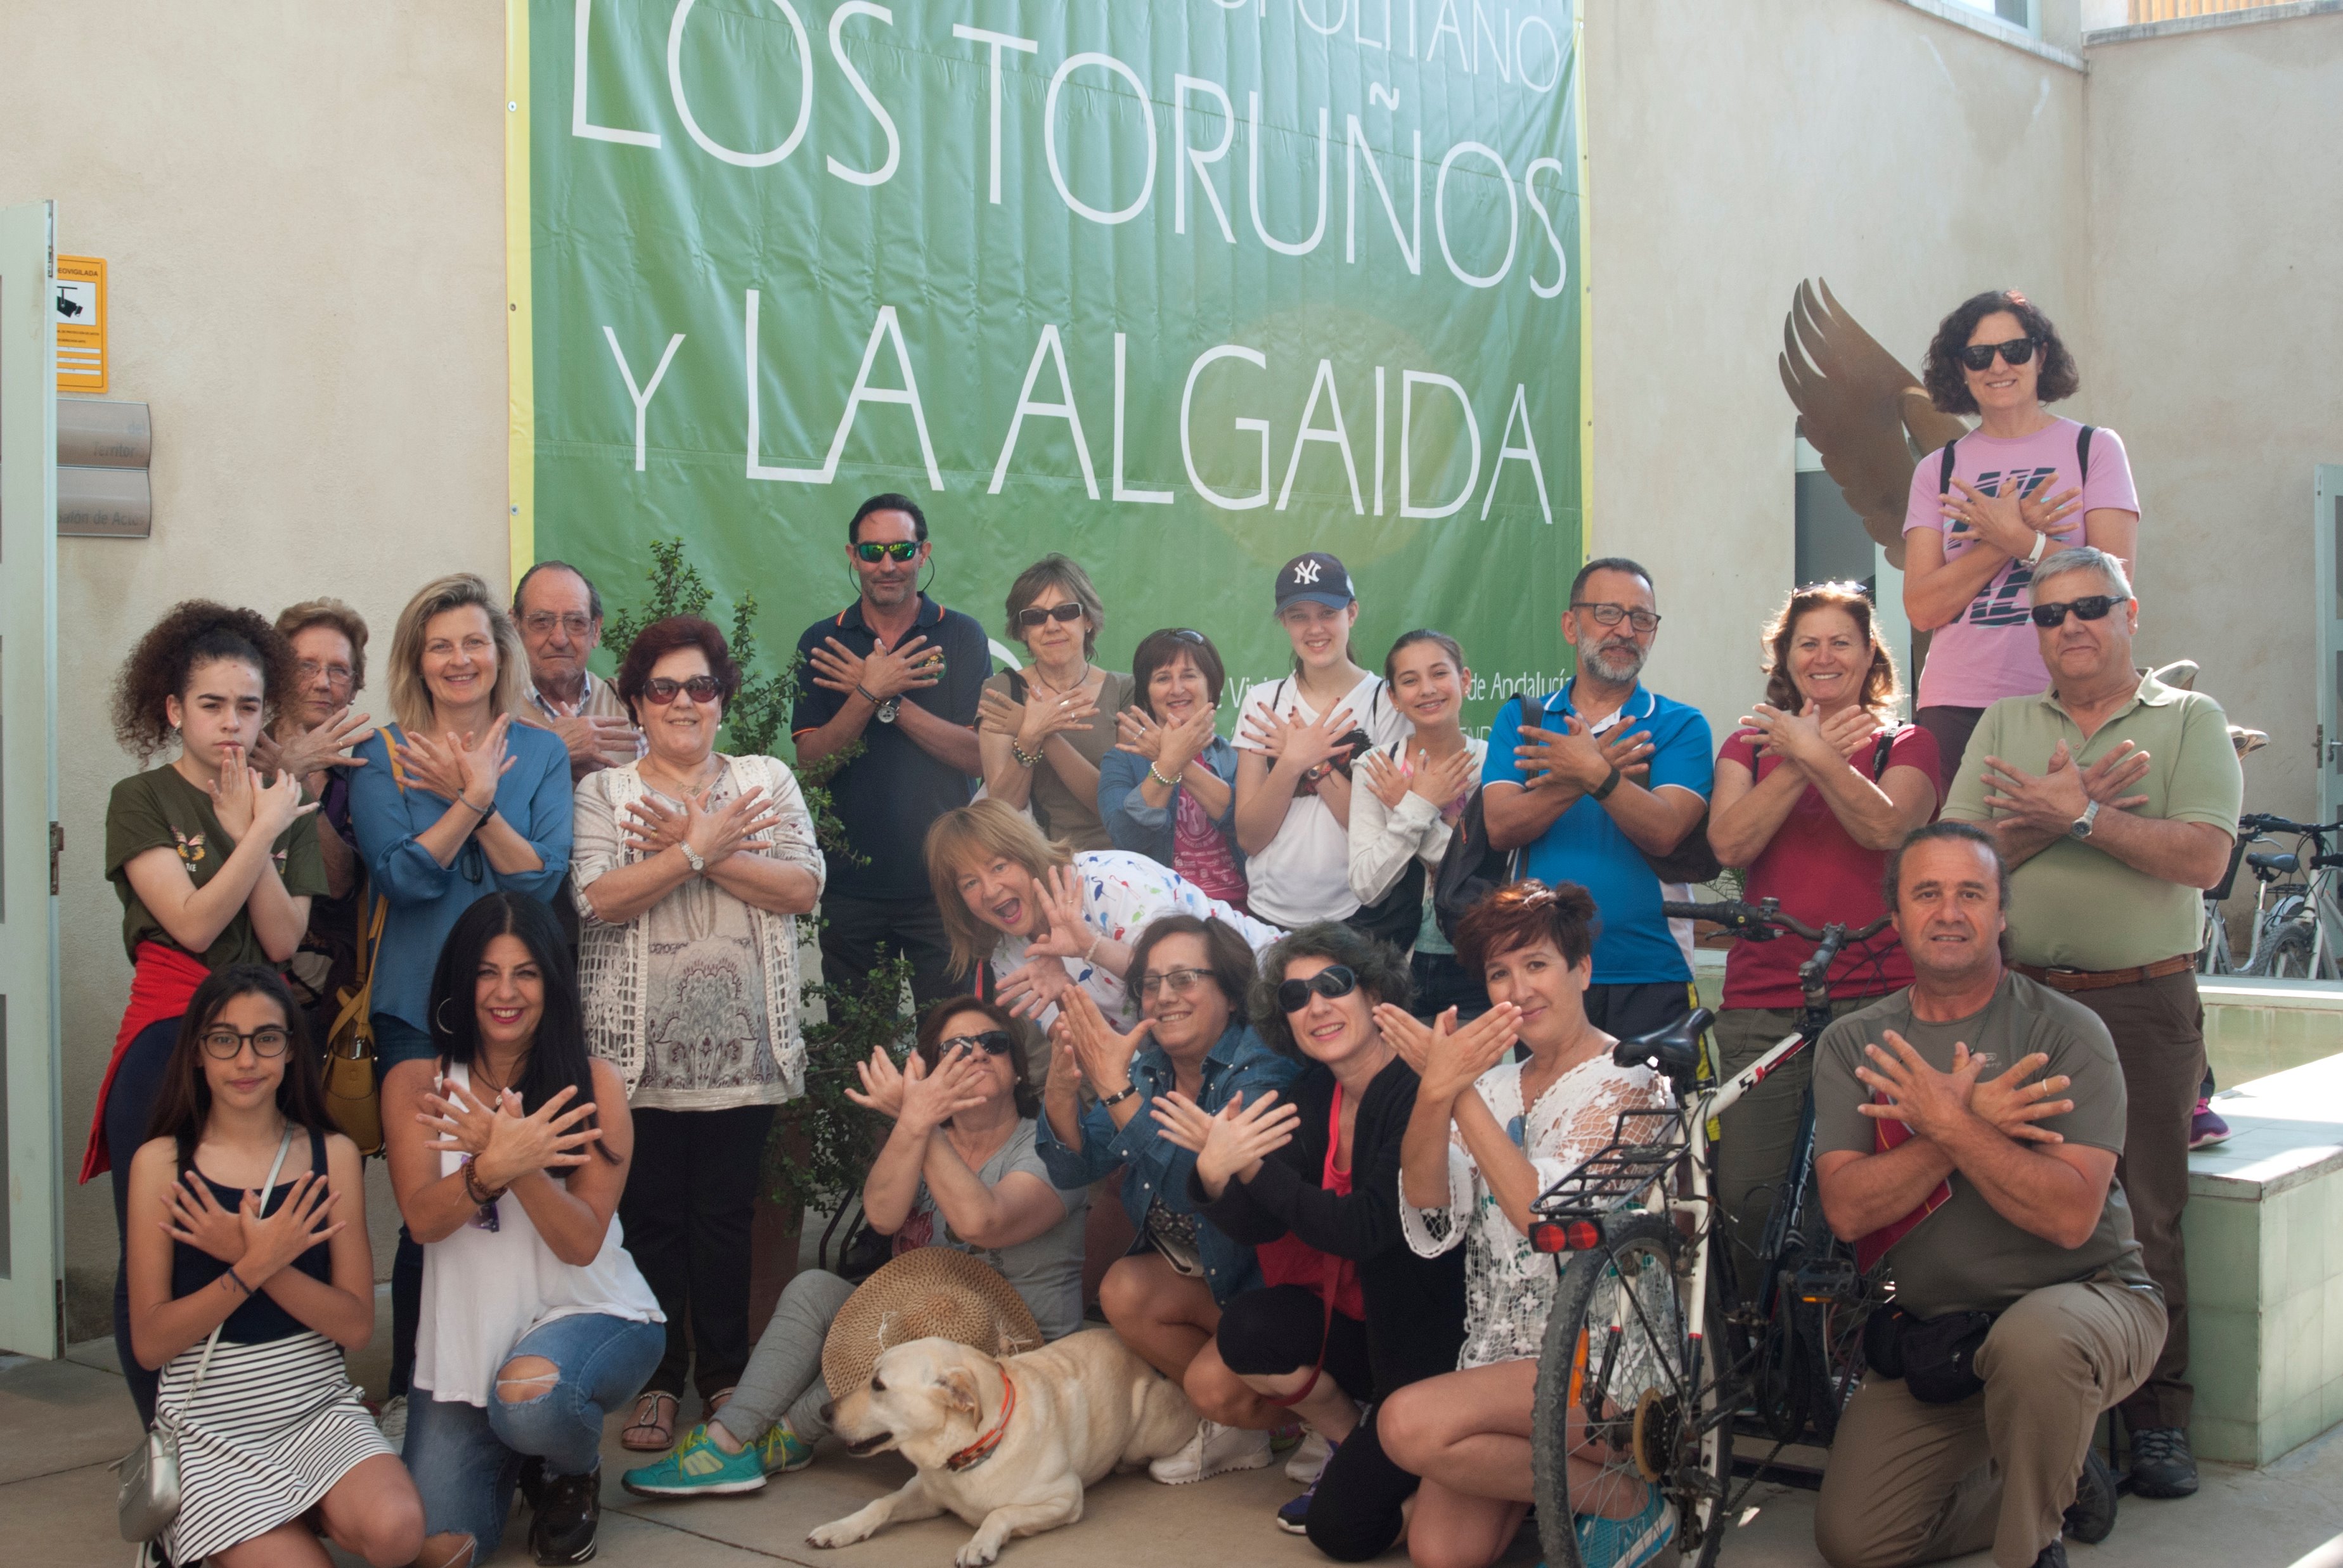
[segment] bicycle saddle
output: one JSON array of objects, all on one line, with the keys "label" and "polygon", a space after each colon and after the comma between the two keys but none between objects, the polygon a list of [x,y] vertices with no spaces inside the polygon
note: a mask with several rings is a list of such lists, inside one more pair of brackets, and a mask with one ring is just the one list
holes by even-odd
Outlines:
[{"label": "bicycle saddle", "polygon": [[2299,855],[2292,852],[2279,853],[2249,852],[2246,857],[2247,863],[2257,870],[2292,875],[2300,869]]},{"label": "bicycle saddle", "polygon": [[1614,1050],[1614,1062],[1622,1067],[1652,1066],[1674,1081],[1690,1082],[1696,1075],[1700,1060],[1700,1038],[1715,1022],[1715,1014],[1707,1008],[1696,1008],[1684,1019],[1656,1030],[1622,1040]]}]

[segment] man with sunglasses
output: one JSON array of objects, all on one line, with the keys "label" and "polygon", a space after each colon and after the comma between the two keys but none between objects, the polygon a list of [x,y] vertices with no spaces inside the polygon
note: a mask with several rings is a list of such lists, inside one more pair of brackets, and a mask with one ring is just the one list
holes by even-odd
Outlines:
[{"label": "man with sunglasses", "polygon": [[950,948],[921,853],[927,829],[943,812],[968,803],[981,766],[974,724],[990,659],[986,638],[977,620],[928,598],[919,585],[931,551],[925,516],[909,497],[886,492],[863,501],[850,521],[846,557],[860,589],[854,604],[807,629],[798,644],[805,672],[790,719],[800,765],[809,768],[860,742],[861,749],[826,786],[852,853],[830,855],[820,939],[826,977],[833,984],[860,985],[878,964],[880,948],[911,958],[913,994],[920,1007],[964,989],[949,972]]},{"label": "man with sunglasses", "polygon": [[2050,681],[2045,692],[2000,699],[1984,712],[1949,794],[1943,817],[1986,825],[2013,872],[2007,935],[2013,969],[2086,1006],[2107,1025],[2125,1073],[2129,1106],[2117,1177],[2130,1200],[2148,1271],[2166,1297],[2170,1326],[2154,1372],[2121,1406],[2131,1440],[2131,1488],[2145,1496],[2183,1497],[2197,1487],[2186,1432],[2191,1404],[2182,1211],[2187,1197],[2187,1146],[2206,1057],[2194,968],[2204,891],[2226,874],[2242,801],[2242,776],[2222,708],[2208,696],[2168,688],[2135,668],[2132,646],[2139,608],[2119,559],[2086,546],[2049,556],[2035,572],[2030,617]]},{"label": "man with sunglasses", "polygon": [[1537,706],[1526,696],[1505,703],[1493,724],[1483,771],[1483,809],[1493,848],[1523,849],[1519,874],[1551,886],[1572,881],[1588,889],[1601,910],[1584,1010],[1594,1027],[1623,1039],[1664,1027],[1693,1007],[1689,930],[1679,930],[1664,916],[1663,900],[1688,896],[1680,883],[1663,883],[1647,857],[1667,857],[1701,828],[1715,775],[1710,729],[1699,709],[1644,689],[1638,680],[1661,621],[1649,573],[1632,559],[1603,557],[1578,572],[1560,626],[1576,654],[1576,675]]}]

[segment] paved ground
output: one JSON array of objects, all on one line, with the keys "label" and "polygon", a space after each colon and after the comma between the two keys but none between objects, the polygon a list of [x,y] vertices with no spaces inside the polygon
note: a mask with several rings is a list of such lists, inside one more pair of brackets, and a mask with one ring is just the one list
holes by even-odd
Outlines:
[{"label": "paved ground", "polygon": [[[45,1568],[121,1567],[130,1551],[115,1537],[109,1463],[132,1446],[136,1427],[107,1342],[96,1342],[54,1364],[0,1357],[0,1560]],[[970,1529],[950,1518],[895,1528],[858,1547],[822,1553],[804,1543],[808,1529],[847,1513],[900,1483],[909,1470],[892,1455],[860,1462],[826,1450],[817,1464],[751,1497],[652,1504],[626,1496],[614,1479],[632,1458],[617,1445],[615,1419],[605,1449],[605,1514],[600,1561],[651,1568],[725,1568],[779,1561],[819,1568],[947,1567]],[[2207,1464],[2204,1492],[2185,1503],[2125,1499],[2117,1533],[2100,1548],[2074,1548],[2075,1568],[2285,1568],[2343,1531],[2343,1430],[2258,1473]],[[1302,1540],[1278,1532],[1271,1515],[1294,1491],[1276,1467],[1174,1489],[1135,1476],[1115,1477],[1092,1492],[1086,1517],[1075,1526],[1010,1544],[1001,1559],[1008,1568],[1195,1568],[1237,1562],[1313,1568],[1323,1562]],[[1724,1563],[1755,1568],[1812,1564],[1811,1493],[1767,1486],[1755,1494],[1756,1516],[1726,1541]],[[494,1561],[527,1563],[518,1528]],[[1509,1562],[1525,1565],[1537,1560],[1534,1539],[1524,1533]],[[378,1372],[372,1357],[360,1357],[360,1375]]]}]

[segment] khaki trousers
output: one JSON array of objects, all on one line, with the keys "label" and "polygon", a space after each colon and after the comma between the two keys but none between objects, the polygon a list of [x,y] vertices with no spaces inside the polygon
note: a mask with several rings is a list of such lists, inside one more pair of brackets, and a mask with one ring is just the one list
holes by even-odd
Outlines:
[{"label": "khaki trousers", "polygon": [[1990,1548],[1998,1568],[2031,1568],[2042,1549],[2060,1533],[2062,1514],[2072,1503],[2098,1415],[2128,1394],[2147,1375],[2165,1337],[2165,1314],[2154,1293],[2102,1277],[2090,1282],[2051,1286],[2027,1294],[1998,1318],[1976,1360],[1986,1390],[1956,1404],[1929,1404],[1914,1398],[1902,1380],[1868,1378],[1840,1419],[1815,1512],[1815,1545],[1831,1568],[1904,1568]]},{"label": "khaki trousers", "polygon": [[2181,1221],[2188,1192],[2187,1139],[2207,1062],[2196,974],[2184,971],[2133,984],[2070,994],[2100,1018],[2109,1030],[2125,1075],[2127,1101],[2127,1139],[2115,1172],[2127,1198],[2147,1268],[2164,1296],[2169,1327],[2160,1354],[2147,1382],[2120,1406],[2127,1429],[2187,1427],[2194,1392],[2186,1376],[2188,1360],[2187,1293]]}]

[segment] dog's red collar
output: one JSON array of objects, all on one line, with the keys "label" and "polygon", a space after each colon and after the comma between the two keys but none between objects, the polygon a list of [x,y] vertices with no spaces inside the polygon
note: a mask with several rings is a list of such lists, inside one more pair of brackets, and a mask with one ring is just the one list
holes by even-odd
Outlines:
[{"label": "dog's red collar", "polygon": [[958,1473],[975,1467],[992,1456],[1005,1437],[1007,1427],[1016,1407],[1017,1394],[1014,1383],[1003,1372],[1004,1396],[998,1418],[990,1429],[978,1437],[975,1442],[950,1456],[944,1463],[948,1471]]}]

